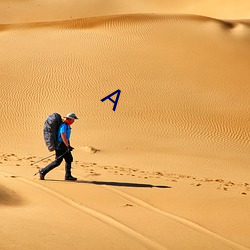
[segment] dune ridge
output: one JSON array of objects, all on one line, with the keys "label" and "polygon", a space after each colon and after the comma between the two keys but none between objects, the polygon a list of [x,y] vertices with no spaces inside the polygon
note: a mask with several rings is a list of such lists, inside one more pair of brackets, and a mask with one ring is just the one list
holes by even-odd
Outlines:
[{"label": "dune ridge", "polygon": [[57,27],[63,27],[76,29],[79,28],[87,29],[92,28],[103,26],[109,27],[114,25],[118,28],[122,29],[125,27],[120,25],[120,23],[127,23],[134,22],[132,23],[163,21],[183,22],[188,21],[212,21],[220,23],[223,26],[230,29],[235,27],[239,23],[250,26],[249,19],[240,19],[230,20],[222,19],[194,14],[175,14],[151,13],[153,14],[145,13],[137,13],[135,14],[110,15],[102,16],[97,16],[82,18],[72,19],[68,19],[56,21],[47,21],[33,22],[6,24],[0,24],[2,30],[8,29],[19,28],[34,28]]},{"label": "dune ridge", "polygon": [[154,1],[154,3],[148,0],[138,1],[136,3],[128,2],[124,0],[117,0],[115,3],[110,0],[100,4],[100,1],[84,1],[72,0],[70,3],[65,0],[60,1],[60,7],[58,6],[58,2],[54,0],[49,1],[47,0],[38,0],[36,1],[30,1],[27,8],[27,2],[25,1],[13,1],[0,1],[0,7],[2,10],[2,14],[0,18],[0,23],[17,23],[43,21],[45,20],[50,21],[55,21],[69,19],[75,19],[85,17],[116,15],[147,13],[170,13],[197,14],[205,16],[209,16],[219,18],[224,18],[237,19],[242,18],[246,19],[249,18],[249,2],[246,0],[241,1],[240,4],[235,0],[224,0],[217,2],[215,8],[215,1],[208,0],[204,1],[192,0],[192,3],[186,1],[180,0],[173,1],[161,0]]}]

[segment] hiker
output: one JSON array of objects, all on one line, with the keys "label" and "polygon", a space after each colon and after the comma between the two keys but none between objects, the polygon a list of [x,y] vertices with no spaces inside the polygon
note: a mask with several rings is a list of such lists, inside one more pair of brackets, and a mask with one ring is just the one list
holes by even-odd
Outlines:
[{"label": "hiker", "polygon": [[57,145],[55,149],[56,153],[56,160],[51,163],[44,168],[39,171],[40,176],[40,180],[44,180],[45,175],[50,171],[61,164],[64,158],[65,162],[65,180],[74,181],[78,180],[77,179],[71,175],[71,164],[73,161],[73,157],[71,153],[71,152],[74,148],[70,146],[71,125],[74,123],[75,119],[78,119],[76,115],[73,113],[69,113],[65,118],[66,118],[62,124],[60,126],[58,130],[57,143]]}]

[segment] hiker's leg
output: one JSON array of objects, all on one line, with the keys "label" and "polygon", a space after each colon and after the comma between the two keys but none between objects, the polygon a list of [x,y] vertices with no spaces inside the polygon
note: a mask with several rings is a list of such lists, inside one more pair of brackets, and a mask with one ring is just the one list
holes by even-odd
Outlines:
[{"label": "hiker's leg", "polygon": [[[44,176],[49,172],[56,167],[60,165],[63,159],[63,157],[61,157],[60,156],[64,153],[60,151],[56,151],[56,157],[55,161],[54,161],[48,165],[44,168],[40,170],[40,173]],[[61,158],[57,158],[59,157],[60,157]]]},{"label": "hiker's leg", "polygon": [[67,152],[69,153],[66,153],[64,157],[65,161],[65,178],[69,177],[70,175],[71,177],[71,165],[73,161],[73,157],[71,153],[72,152]]}]

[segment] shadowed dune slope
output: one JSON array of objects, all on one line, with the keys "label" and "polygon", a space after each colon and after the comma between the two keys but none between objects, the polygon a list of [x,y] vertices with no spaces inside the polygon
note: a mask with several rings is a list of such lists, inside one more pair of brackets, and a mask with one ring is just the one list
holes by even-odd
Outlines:
[{"label": "shadowed dune slope", "polygon": [[0,206],[3,205],[11,206],[20,205],[22,204],[22,200],[21,199],[15,192],[8,189],[1,185],[0,186]]}]

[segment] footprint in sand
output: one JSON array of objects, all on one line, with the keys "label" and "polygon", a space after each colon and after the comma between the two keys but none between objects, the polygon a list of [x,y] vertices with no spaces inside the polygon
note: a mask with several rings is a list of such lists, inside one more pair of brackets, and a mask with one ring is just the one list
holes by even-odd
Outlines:
[{"label": "footprint in sand", "polygon": [[125,207],[133,207],[133,205],[132,204],[128,204],[128,203],[123,206]]}]

